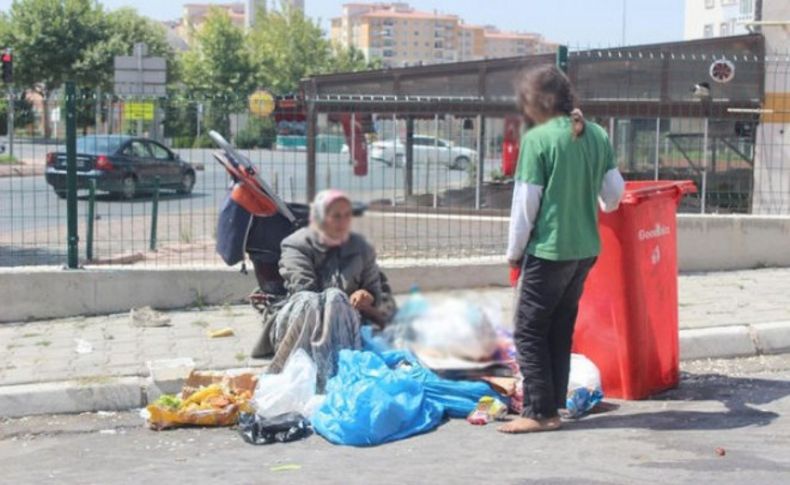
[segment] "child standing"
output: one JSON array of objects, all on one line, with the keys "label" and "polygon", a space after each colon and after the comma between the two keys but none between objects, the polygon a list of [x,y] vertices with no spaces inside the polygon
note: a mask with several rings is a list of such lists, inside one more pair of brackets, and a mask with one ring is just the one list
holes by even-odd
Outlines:
[{"label": "child standing", "polygon": [[511,266],[522,269],[516,315],[515,341],[524,382],[524,409],[522,417],[500,427],[501,432],[518,433],[556,430],[561,426],[558,410],[565,407],[570,366],[572,335],[585,280],[600,251],[600,240],[597,227],[599,206],[605,212],[616,211],[624,190],[624,182],[616,167],[612,149],[605,131],[598,124],[586,123],[579,112],[574,110],[575,101],[570,81],[556,66],[545,66],[528,71],[519,82],[518,93],[519,106],[528,123],[534,126],[522,138],[512,206],[507,257]]}]

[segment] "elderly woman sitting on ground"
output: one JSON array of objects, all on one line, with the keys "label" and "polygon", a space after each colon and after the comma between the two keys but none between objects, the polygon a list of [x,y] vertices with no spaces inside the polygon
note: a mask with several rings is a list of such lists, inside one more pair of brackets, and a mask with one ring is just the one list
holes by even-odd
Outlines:
[{"label": "elderly woman sitting on ground", "polygon": [[288,296],[268,318],[264,315],[264,332],[254,354],[274,356],[268,372],[277,373],[282,370],[289,356],[298,349],[304,349],[314,360],[318,369],[318,386],[321,391],[327,380],[336,373],[337,353],[342,349],[359,349],[361,345],[360,327],[364,322],[383,327],[393,317],[396,307],[385,277],[377,265],[375,250],[361,235],[351,232],[352,216],[352,204],[345,194],[334,189],[318,193],[311,207],[310,226],[297,231],[282,241],[280,271]]}]

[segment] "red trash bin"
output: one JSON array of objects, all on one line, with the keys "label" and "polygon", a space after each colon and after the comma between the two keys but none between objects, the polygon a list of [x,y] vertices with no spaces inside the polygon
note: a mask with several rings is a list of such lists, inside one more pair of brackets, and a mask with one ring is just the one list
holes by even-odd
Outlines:
[{"label": "red trash bin", "polygon": [[677,386],[679,379],[679,357],[676,212],[683,194],[697,192],[692,181],[652,181],[647,182],[628,182],[622,204],[618,211],[600,216],[599,227],[602,243],[602,252],[587,280],[581,301],[574,336],[573,350],[590,358],[600,369],[604,394],[609,397],[628,399],[640,399]]}]

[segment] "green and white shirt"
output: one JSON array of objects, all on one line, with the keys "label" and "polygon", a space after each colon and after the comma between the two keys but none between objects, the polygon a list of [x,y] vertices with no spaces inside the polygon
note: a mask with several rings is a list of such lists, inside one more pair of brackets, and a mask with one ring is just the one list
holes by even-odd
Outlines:
[{"label": "green and white shirt", "polygon": [[530,130],[522,137],[512,205],[507,256],[510,261],[519,261],[526,253],[542,259],[560,261],[584,259],[597,256],[600,252],[600,239],[598,231],[598,208],[608,213],[617,209],[624,191],[624,181],[616,167],[612,148],[605,130],[597,124],[586,122],[584,133],[577,138],[572,137],[572,120],[566,116],[558,116]]}]

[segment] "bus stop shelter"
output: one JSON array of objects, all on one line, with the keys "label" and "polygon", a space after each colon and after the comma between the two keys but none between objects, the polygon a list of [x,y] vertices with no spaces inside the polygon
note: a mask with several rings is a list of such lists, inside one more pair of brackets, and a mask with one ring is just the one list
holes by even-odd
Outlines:
[{"label": "bus stop shelter", "polygon": [[[407,186],[412,163],[413,119],[438,114],[477,118],[477,137],[485,137],[486,117],[517,116],[515,82],[523,70],[540,65],[558,63],[565,69],[575,87],[580,107],[587,117],[692,118],[756,121],[764,96],[764,75],[765,43],[761,34],[703,40],[567,52],[562,46],[558,53],[454,63],[448,63],[316,76],[303,80],[301,84],[302,99],[307,125],[307,191],[310,198],[316,194],[316,153],[317,117],[319,113],[346,113],[355,116],[376,113],[406,119],[405,157]],[[477,177],[482,179],[484,171],[482,166],[477,169]],[[479,154],[480,164],[485,160],[484,152]]]}]

